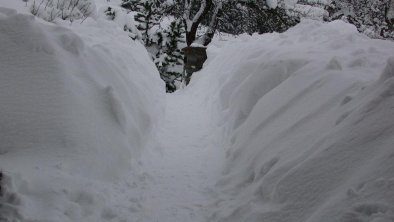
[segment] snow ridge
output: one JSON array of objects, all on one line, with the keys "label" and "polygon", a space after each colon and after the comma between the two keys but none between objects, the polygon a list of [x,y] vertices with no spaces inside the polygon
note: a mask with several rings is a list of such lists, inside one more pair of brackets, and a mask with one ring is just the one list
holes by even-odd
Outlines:
[{"label": "snow ridge", "polygon": [[[101,17],[89,18],[82,24],[51,24],[14,10],[0,7],[0,164],[1,173],[0,221],[46,221],[69,222],[73,221],[162,222],[184,221],[237,222],[241,221],[308,222],[388,222],[394,220],[394,152],[392,148],[394,127],[393,111],[394,97],[394,46],[392,42],[370,39],[358,33],[355,27],[340,21],[327,23],[305,20],[287,32],[231,38],[226,41],[214,40],[208,48],[209,58],[202,71],[194,74],[190,85],[177,93],[165,96],[163,83],[143,46],[129,37],[123,30],[124,24],[133,25],[125,16],[115,23]],[[16,1],[4,0],[11,5]]]},{"label": "snow ridge", "polygon": [[0,195],[0,221],[127,221],[129,217],[136,221],[141,210],[140,202],[141,194],[131,187],[143,186],[139,181],[138,163],[142,152],[153,134],[163,111],[164,86],[155,67],[144,48],[141,44],[130,39],[124,31],[100,18],[96,20],[89,18],[82,24],[76,24],[66,26],[49,24],[33,16],[19,13],[11,9],[0,7],[0,102],[3,106],[0,110],[0,169],[5,176],[1,183],[4,193]]},{"label": "snow ridge", "polygon": [[392,221],[394,217],[392,180],[394,176],[393,153],[394,132],[393,109],[393,65],[392,54],[394,46],[390,41],[371,40],[358,33],[353,26],[338,21],[326,24],[313,21],[305,21],[283,34],[266,34],[261,36],[243,37],[233,40],[220,50],[214,46],[208,49],[212,59],[204,70],[196,74],[192,82],[192,89],[206,95],[216,116],[218,126],[222,128],[222,146],[226,148],[226,159],[223,173],[215,189],[217,197],[207,208],[212,212],[208,221],[232,222],[239,221],[315,222],[336,221]]}]

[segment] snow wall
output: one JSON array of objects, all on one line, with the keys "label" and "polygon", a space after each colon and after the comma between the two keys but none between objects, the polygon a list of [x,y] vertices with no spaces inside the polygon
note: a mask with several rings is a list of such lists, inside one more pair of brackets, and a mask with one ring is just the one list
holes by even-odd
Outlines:
[{"label": "snow wall", "polygon": [[227,158],[223,174],[216,186],[217,196],[209,208],[211,212],[209,221],[234,222],[334,222],[394,221],[394,57],[394,43],[389,41],[373,40],[358,33],[355,27],[340,21],[325,24],[314,21],[305,21],[281,35],[276,33],[250,37],[244,36],[228,42],[215,41],[209,48],[209,59],[203,71],[194,74],[191,84],[192,89],[208,96],[206,101],[217,114],[212,120],[218,119],[218,135],[222,135]]},{"label": "snow wall", "polygon": [[0,163],[0,167],[4,174],[0,199],[0,221],[109,221],[113,219],[119,221],[132,217],[132,213],[138,211],[137,202],[124,195],[121,189],[132,186],[133,181],[118,180],[126,175],[132,179],[131,174],[136,171],[140,153],[144,148],[162,114],[165,88],[154,65],[142,45],[130,39],[122,29],[103,19],[87,19],[83,24],[75,23],[68,28],[48,23],[29,15],[19,14],[14,10],[0,7]]}]

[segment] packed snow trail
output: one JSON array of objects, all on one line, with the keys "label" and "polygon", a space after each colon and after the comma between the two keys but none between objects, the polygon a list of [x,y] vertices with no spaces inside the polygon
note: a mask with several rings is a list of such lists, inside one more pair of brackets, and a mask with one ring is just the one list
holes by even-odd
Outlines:
[{"label": "packed snow trail", "polygon": [[151,178],[151,183],[148,183],[145,195],[144,211],[146,214],[147,221],[173,222],[176,221],[205,221],[204,218],[203,208],[208,202],[210,194],[210,189],[215,183],[220,173],[221,165],[224,158],[222,150],[217,148],[209,133],[211,128],[210,119],[204,105],[195,98],[197,97],[185,91],[167,95],[167,105],[165,119],[161,124],[157,134],[158,142],[152,150],[160,150],[149,155],[145,160],[147,173]]}]

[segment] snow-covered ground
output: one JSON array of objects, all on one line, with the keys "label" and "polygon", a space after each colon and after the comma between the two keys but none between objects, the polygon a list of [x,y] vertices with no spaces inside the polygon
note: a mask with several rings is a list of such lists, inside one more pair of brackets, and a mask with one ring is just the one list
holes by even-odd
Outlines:
[{"label": "snow-covered ground", "polygon": [[[201,72],[195,73],[189,86],[173,94],[164,95],[164,86],[146,51],[140,43],[131,39],[123,29],[123,23],[132,24],[124,14],[121,21],[109,21],[99,14],[82,22],[51,24],[28,15],[23,2],[2,0],[0,4],[0,158],[0,168],[5,176],[1,179],[0,208],[0,221],[93,221],[140,222],[208,221],[237,222],[243,221],[310,222],[394,222],[394,62],[394,44],[388,41],[372,40],[358,33],[355,27],[339,21],[326,24],[314,21],[305,21],[285,33],[235,37],[223,36],[214,40],[208,48],[209,58]],[[97,0],[97,10],[119,2]]]},{"label": "snow-covered ground", "polygon": [[[139,186],[136,182],[141,181],[138,167],[141,153],[152,136],[164,112],[164,84],[142,44],[131,39],[123,29],[101,18],[86,20],[82,23],[55,25],[26,14],[18,14],[14,9],[24,13],[25,9],[23,1],[10,3],[0,1],[0,10],[0,168],[6,176],[2,181],[2,196],[0,200],[0,221],[91,221],[128,220],[136,217],[134,212],[140,211],[139,192],[129,187]],[[124,189],[130,191],[124,194]],[[11,9],[7,6],[16,6]]]},{"label": "snow-covered ground", "polygon": [[212,194],[212,188],[220,175],[220,171],[224,158],[224,153],[214,136],[211,134],[212,124],[206,104],[200,100],[198,96],[188,93],[178,92],[180,93],[168,94],[167,99],[166,116],[158,133],[156,142],[152,144],[150,152],[144,155],[143,162],[151,181],[144,192],[146,196],[143,206],[146,206],[146,218],[142,221],[158,221],[162,222],[185,221],[205,221],[206,209],[203,207],[207,205]]},{"label": "snow-covered ground", "polygon": [[214,44],[210,48],[211,59],[204,70],[195,74],[190,91],[196,91],[207,98],[208,104],[212,104],[212,113],[218,112],[215,118],[223,131],[223,146],[226,150],[226,161],[222,176],[215,189],[217,197],[209,207],[211,215],[208,221],[293,221],[346,221],[394,221],[394,93],[394,45],[391,41],[372,40],[358,33],[354,27],[340,21],[324,24],[314,21],[304,21],[283,34],[269,34],[251,37],[243,36],[219,49]]}]

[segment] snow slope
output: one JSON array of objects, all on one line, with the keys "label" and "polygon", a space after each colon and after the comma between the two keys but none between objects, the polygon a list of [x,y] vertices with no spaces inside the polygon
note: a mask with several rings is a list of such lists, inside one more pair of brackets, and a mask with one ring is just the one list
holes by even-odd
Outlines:
[{"label": "snow slope", "polygon": [[[394,222],[394,122],[393,118],[394,90],[394,44],[388,41],[372,40],[358,33],[354,27],[339,21],[326,24],[314,21],[305,21],[285,33],[247,36],[212,42],[208,48],[209,58],[201,72],[195,73],[190,85],[177,93],[164,96],[164,85],[142,45],[131,40],[123,28],[123,24],[132,25],[126,15],[112,22],[99,15],[80,24],[57,21],[53,24],[1,7],[0,14],[0,168],[5,174],[0,180],[0,221],[94,221],[145,222],[196,221],[251,222],[258,221],[281,222],[332,222]],[[19,12],[28,12],[21,1],[1,0],[0,6],[17,8]],[[101,13],[108,4],[118,4],[120,0],[108,2],[97,0],[97,8]]]},{"label": "snow slope", "polygon": [[207,221],[245,222],[258,221],[308,222],[339,221],[345,222],[394,221],[394,108],[394,57],[394,44],[388,41],[372,40],[358,33],[355,27],[338,21],[327,24],[313,21],[305,21],[285,33],[249,37],[243,36],[229,42],[222,48],[214,43],[209,49],[211,59],[200,73],[194,74],[190,91],[198,91],[211,105],[212,113],[219,113],[212,118],[217,121],[223,136],[222,146],[226,148],[226,163],[221,178],[215,188],[218,197],[207,207],[212,213]]},{"label": "snow slope", "polygon": [[[123,30],[103,19],[88,19],[83,24],[57,25],[47,23],[30,15],[20,14],[12,9],[0,7],[0,168],[6,176],[2,179],[2,194],[0,198],[0,221],[106,221],[139,220],[135,215],[141,208],[137,199],[141,195],[129,187],[138,187],[138,167],[141,151],[146,148],[146,143],[152,136],[164,110],[164,85],[159,76],[144,47],[138,42],[131,40]],[[128,194],[123,192],[129,188]]]}]

